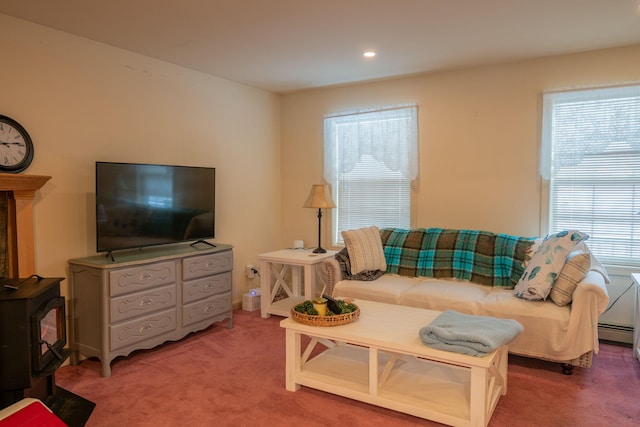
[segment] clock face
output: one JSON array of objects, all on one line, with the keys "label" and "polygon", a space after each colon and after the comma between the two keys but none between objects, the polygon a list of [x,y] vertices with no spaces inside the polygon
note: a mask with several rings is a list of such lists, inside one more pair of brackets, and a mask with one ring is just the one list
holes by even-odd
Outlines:
[{"label": "clock face", "polygon": [[27,132],[19,123],[8,117],[4,116],[0,116],[0,172],[21,172],[29,166],[33,158],[33,144]]}]

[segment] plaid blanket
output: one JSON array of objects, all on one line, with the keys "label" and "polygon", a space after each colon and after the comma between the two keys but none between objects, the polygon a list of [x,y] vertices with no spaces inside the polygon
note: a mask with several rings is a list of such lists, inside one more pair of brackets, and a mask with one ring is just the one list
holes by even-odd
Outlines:
[{"label": "plaid blanket", "polygon": [[435,228],[423,229],[381,229],[381,235],[387,266],[386,272],[413,277],[453,278],[481,284],[509,288],[514,288],[524,271],[524,264],[529,258],[528,250],[533,243],[533,238],[520,237],[474,230],[459,230]]}]

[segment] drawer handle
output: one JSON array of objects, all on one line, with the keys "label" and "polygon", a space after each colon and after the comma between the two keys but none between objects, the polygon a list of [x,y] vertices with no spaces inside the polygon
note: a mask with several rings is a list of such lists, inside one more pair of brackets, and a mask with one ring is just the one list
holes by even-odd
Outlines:
[{"label": "drawer handle", "polygon": [[149,280],[153,277],[152,276],[150,273],[145,273],[140,276],[141,281],[142,280]]},{"label": "drawer handle", "polygon": [[215,263],[211,261],[209,262],[208,262],[206,266],[209,267],[214,267],[215,265]]},{"label": "drawer handle", "polygon": [[153,328],[154,327],[150,324],[145,324],[139,328],[139,333],[145,333],[151,331]]},{"label": "drawer handle", "polygon": [[208,291],[214,288],[214,285],[210,283],[204,286],[204,290]]},{"label": "drawer handle", "polygon": [[207,312],[209,312],[215,310],[215,306],[213,305],[207,305],[204,309],[205,314]]},{"label": "drawer handle", "polygon": [[150,299],[141,300],[139,303],[139,307],[145,307],[151,305],[153,303],[153,299],[149,298]]}]

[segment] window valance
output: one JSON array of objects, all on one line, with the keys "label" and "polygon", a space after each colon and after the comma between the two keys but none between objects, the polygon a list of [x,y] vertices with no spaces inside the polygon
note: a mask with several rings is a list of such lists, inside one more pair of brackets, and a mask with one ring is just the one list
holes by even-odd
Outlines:
[{"label": "window valance", "polygon": [[544,94],[544,112],[549,116],[544,118],[542,132],[542,146],[540,173],[543,178],[550,179],[560,168],[579,165],[587,155],[599,155],[609,151],[633,151],[640,152],[640,86],[623,86],[613,88],[595,89],[571,92],[561,92]]},{"label": "window valance", "polygon": [[[325,144],[325,177],[330,183],[337,174],[351,172],[361,160],[363,155],[370,155],[376,160],[383,163],[392,171],[400,171],[405,178],[412,180],[416,179],[418,175],[418,151],[417,118],[417,108],[416,104],[410,104],[363,111],[355,111],[329,115],[325,116],[325,141],[331,141]],[[349,141],[349,144],[341,144],[342,141]]]}]

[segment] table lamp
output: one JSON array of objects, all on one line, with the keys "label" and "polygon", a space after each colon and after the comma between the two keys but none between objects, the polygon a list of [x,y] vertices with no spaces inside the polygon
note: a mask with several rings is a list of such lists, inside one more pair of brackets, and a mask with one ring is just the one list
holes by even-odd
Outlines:
[{"label": "table lamp", "polygon": [[308,197],[303,206],[305,208],[318,208],[318,246],[312,253],[326,253],[326,250],[321,247],[321,227],[322,209],[334,208],[336,204],[332,201],[330,190],[328,185],[320,184],[314,184]]}]

